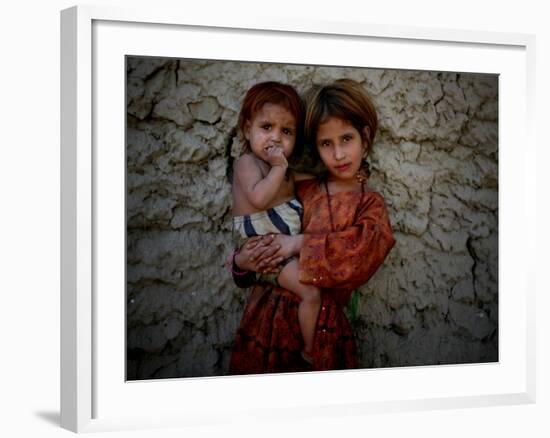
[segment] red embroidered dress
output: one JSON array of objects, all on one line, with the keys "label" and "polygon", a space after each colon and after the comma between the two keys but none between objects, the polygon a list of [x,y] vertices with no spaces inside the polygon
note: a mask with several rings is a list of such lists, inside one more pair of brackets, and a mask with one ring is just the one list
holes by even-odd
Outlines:
[{"label": "red embroidered dress", "polygon": [[[304,240],[299,259],[300,282],[316,285],[322,289],[322,302],[316,330],[313,354],[313,370],[324,370],[358,368],[354,335],[343,311],[354,289],[366,283],[383,262],[395,242],[384,201],[381,195],[375,192],[343,192],[329,195],[334,227],[332,231],[327,195],[316,180],[308,180],[297,183],[297,194],[304,207],[303,228]],[[236,337],[230,364],[230,374],[268,373],[300,371],[306,370],[301,354],[303,344],[298,319],[299,297],[284,289],[265,284],[258,284],[252,289]]]}]

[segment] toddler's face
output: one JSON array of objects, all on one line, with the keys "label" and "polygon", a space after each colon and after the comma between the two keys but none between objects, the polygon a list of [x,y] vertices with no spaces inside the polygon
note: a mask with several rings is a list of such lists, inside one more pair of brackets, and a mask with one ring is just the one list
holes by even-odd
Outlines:
[{"label": "toddler's face", "polygon": [[279,147],[283,149],[284,156],[288,158],[292,153],[296,139],[296,121],[293,115],[283,106],[278,104],[266,103],[261,108],[252,118],[246,122],[244,131],[245,137],[249,142],[252,152],[262,160],[267,161],[268,150],[273,147]]}]

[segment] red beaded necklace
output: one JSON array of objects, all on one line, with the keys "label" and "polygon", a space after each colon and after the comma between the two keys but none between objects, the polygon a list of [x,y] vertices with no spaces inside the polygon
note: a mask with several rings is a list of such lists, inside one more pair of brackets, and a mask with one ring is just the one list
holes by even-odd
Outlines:
[{"label": "red beaded necklace", "polygon": [[[328,187],[328,178],[326,178],[323,180],[327,197],[328,208],[329,212],[329,217],[331,225],[331,231],[334,232],[335,230],[332,212],[331,201],[331,196]],[[364,181],[361,181],[361,197],[357,208],[356,209],[353,221],[353,223],[355,223],[357,219],[357,215],[359,210],[359,206],[361,206],[363,202],[364,198]]]}]

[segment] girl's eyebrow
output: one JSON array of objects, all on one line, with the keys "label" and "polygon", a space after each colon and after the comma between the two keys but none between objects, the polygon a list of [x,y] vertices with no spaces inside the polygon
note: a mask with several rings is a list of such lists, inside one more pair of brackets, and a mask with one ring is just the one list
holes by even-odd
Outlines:
[{"label": "girl's eyebrow", "polygon": [[353,130],[352,130],[345,132],[341,134],[341,137],[350,135],[354,135],[354,134]]},{"label": "girl's eyebrow", "polygon": [[292,128],[290,129],[295,129],[296,127],[296,123],[289,121],[283,121],[283,122],[271,120],[269,119],[259,119],[258,122],[260,124],[264,124],[268,123],[270,124],[277,123],[282,126],[285,127]]},{"label": "girl's eyebrow", "polygon": [[[341,137],[349,135],[354,135],[353,129],[348,131],[344,131],[343,133],[338,134],[338,137]],[[333,136],[330,135],[325,138],[322,139],[329,139],[333,137]]]}]

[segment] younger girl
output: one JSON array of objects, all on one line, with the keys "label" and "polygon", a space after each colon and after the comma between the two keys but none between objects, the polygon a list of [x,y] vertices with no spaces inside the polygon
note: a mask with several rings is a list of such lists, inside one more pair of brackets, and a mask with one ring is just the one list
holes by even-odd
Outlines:
[{"label": "younger girl", "polygon": [[[302,110],[300,97],[293,87],[275,82],[265,82],[253,86],[246,94],[239,118],[239,127],[244,153],[235,164],[233,186],[233,204],[234,228],[242,242],[249,237],[274,233],[294,235],[301,233],[302,204],[294,197],[294,182],[309,177],[291,171],[288,167],[288,160],[293,151],[302,122]],[[278,275],[263,275],[260,279],[274,283],[298,295],[301,299],[298,310],[298,318],[304,342],[303,358],[309,361],[314,337],[316,323],[320,307],[320,291],[317,287],[300,283],[298,276],[298,262],[296,257],[289,257],[281,261]]]}]

